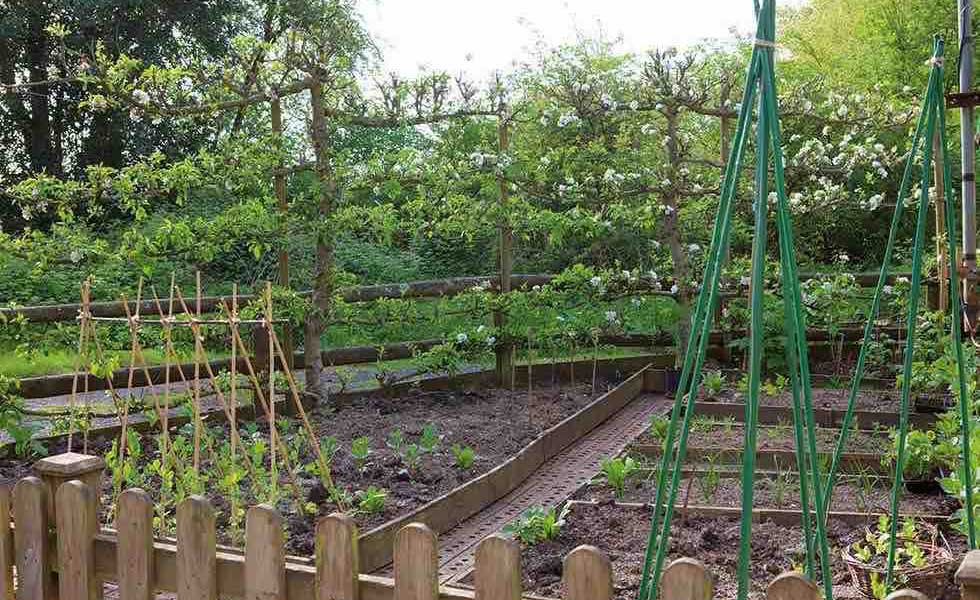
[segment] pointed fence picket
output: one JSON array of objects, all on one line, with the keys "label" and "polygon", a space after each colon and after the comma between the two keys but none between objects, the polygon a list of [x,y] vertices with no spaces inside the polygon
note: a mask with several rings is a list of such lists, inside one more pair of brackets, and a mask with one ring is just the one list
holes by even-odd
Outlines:
[{"label": "pointed fence picket", "polygon": [[[120,496],[116,512],[117,531],[98,531],[94,515],[95,493],[82,481],[69,481],[56,490],[54,523],[47,517],[48,488],[41,480],[27,476],[12,488],[0,486],[0,600],[99,600],[104,582],[114,583],[119,600],[151,600],[158,591],[176,594],[177,600],[409,600],[521,600],[520,545],[501,535],[490,535],[476,547],[474,588],[441,587],[438,580],[438,539],[426,525],[412,524],[401,529],[394,541],[394,578],[358,574],[357,528],[348,516],[333,513],[317,523],[314,561],[286,556],[283,519],[270,505],[252,507],[246,514],[246,540],[244,552],[217,547],[214,509],[203,496],[188,497],[177,508],[177,542],[152,539],[153,503],[142,490],[127,490]],[[580,545],[564,559],[562,585],[564,600],[612,600],[615,596],[611,561],[597,548]],[[701,562],[688,557],[673,561],[662,574],[659,597],[663,600],[710,600],[713,596],[713,578]],[[767,600],[818,600],[821,592],[810,580],[797,572],[786,572],[773,579],[766,591]],[[955,576],[964,600],[980,600],[980,550],[967,554]],[[913,590],[898,590],[886,600],[928,600],[925,596]]]}]

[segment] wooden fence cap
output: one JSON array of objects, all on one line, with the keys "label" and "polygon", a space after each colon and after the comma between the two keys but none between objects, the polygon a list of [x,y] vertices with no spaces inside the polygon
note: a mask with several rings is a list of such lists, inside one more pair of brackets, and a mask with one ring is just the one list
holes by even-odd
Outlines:
[{"label": "wooden fence cap", "polygon": [[105,469],[105,462],[102,457],[72,452],[68,452],[43,458],[34,463],[33,468],[39,475],[52,475],[62,477],[68,477],[85,474]]},{"label": "wooden fence cap", "polygon": [[955,583],[962,585],[980,585],[980,550],[971,550],[966,555],[956,572],[955,577]]}]

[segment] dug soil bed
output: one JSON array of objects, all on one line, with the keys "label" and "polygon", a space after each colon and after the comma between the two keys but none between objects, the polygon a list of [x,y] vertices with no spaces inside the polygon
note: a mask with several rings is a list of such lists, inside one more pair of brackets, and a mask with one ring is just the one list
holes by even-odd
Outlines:
[{"label": "dug soil bed", "polygon": [[[843,512],[888,513],[890,509],[890,482],[882,479],[861,483],[860,479],[848,478],[835,484],[831,510]],[[713,478],[701,472],[698,476],[682,478],[676,504],[703,505],[727,507],[741,507],[741,484],[737,477]],[[756,479],[753,491],[753,507],[800,511],[798,477],[794,474]],[[583,487],[572,496],[575,500],[606,502],[648,503],[653,501],[656,488],[655,476],[652,472],[648,478],[632,478],[627,482],[622,498],[616,498],[612,488],[604,484],[592,484]],[[947,516],[953,514],[959,507],[958,500],[937,490],[929,493],[914,493],[903,491],[900,507],[901,514]],[[812,497],[812,487],[808,486],[808,490]]]},{"label": "dug soil bed", "polygon": [[[511,458],[542,433],[590,403],[614,384],[603,382],[593,396],[591,385],[536,387],[530,399],[526,390],[476,389],[426,391],[411,389],[396,398],[373,392],[335,409],[322,405],[308,413],[316,437],[321,442],[331,436],[338,442],[330,468],[335,486],[352,495],[351,502],[356,505],[356,492],[374,485],[387,493],[382,510],[373,513],[355,512],[354,517],[362,533],[412,511]],[[293,467],[300,494],[297,498],[281,458],[279,479],[280,499],[276,507],[288,522],[287,552],[307,556],[314,551],[314,524],[319,517],[336,510],[318,476],[311,472],[316,460],[304,437],[301,420],[290,417],[277,429],[285,444],[296,451]],[[217,510],[219,542],[240,546],[242,540],[230,535],[229,501],[217,484],[219,476],[211,454],[202,450],[201,472],[211,478],[204,484],[205,494]],[[401,430],[405,444],[418,444],[424,426],[433,425],[440,440],[432,453],[422,453],[416,467],[409,469],[398,453],[386,444],[390,431]],[[158,430],[142,434],[137,481],[130,482],[147,490],[155,501],[159,500],[159,479],[148,472],[147,465],[158,458]],[[31,474],[32,459],[1,459],[0,479],[13,480]],[[251,440],[269,440],[266,420],[238,426],[245,445]],[[364,436],[370,439],[370,454],[361,466],[356,464],[351,452],[352,440]],[[231,434],[227,422],[210,423],[209,431],[215,447],[224,447]],[[458,467],[451,449],[455,444],[475,450],[473,465],[466,469]],[[254,494],[246,472],[240,487],[244,508],[263,501]],[[113,439],[93,439],[89,453],[105,456],[111,447]],[[112,496],[111,474],[108,470],[103,480],[103,507]],[[191,425],[185,425],[178,432],[188,441],[192,436]],[[51,454],[67,450],[61,442],[50,449]],[[298,503],[306,504],[304,515],[296,511]]]},{"label": "dug soil bed", "polygon": [[[596,546],[609,556],[612,563],[615,599],[635,600],[638,590],[649,527],[650,511],[644,507],[626,507],[608,503],[595,505],[576,504],[556,539],[522,547],[521,560],[524,591],[554,598],[562,597],[561,575],[562,558],[578,546],[584,544]],[[736,570],[739,539],[739,520],[731,517],[690,517],[684,522],[676,512],[671,531],[667,562],[684,556],[700,560],[714,577],[714,599],[736,598]],[[787,527],[765,520],[752,525],[750,571],[751,591],[762,597],[768,584],[779,574],[803,563],[802,532],[800,527]],[[827,532],[836,595],[854,597],[858,594],[851,586],[851,580],[840,554],[841,548],[864,538],[864,528],[830,519]],[[967,548],[961,535],[945,531],[955,556],[961,556]],[[951,565],[944,599],[959,598],[959,592],[952,579],[958,561]]]},{"label": "dug soil bed", "polygon": [[[855,410],[886,412],[897,412],[900,407],[900,394],[894,390],[862,390],[858,394],[855,400]],[[812,387],[812,405],[814,409],[837,410],[846,410],[849,393],[849,389],[840,389],[820,387]],[[702,391],[698,399],[703,402],[738,403],[744,403],[748,395],[734,389],[727,388],[720,391],[713,396],[709,396]],[[792,395],[790,391],[785,391],[771,396],[760,391],[759,404],[765,406],[792,407]],[[845,386],[850,384],[849,379],[844,379]]]},{"label": "dug soil bed", "polygon": [[[730,448],[737,449],[743,447],[745,430],[744,426],[729,422],[720,422],[705,420],[694,420],[691,425],[688,441],[688,448]],[[757,450],[780,450],[791,451],[795,450],[794,429],[790,424],[783,426],[759,426],[757,432]],[[848,435],[844,448],[846,452],[863,453],[886,453],[891,447],[891,442],[883,432],[878,434],[871,432],[853,431]],[[829,452],[833,451],[841,430],[833,428],[816,428],[816,443],[818,452]],[[635,441],[639,444],[661,445],[664,442],[654,438],[648,430]]]}]

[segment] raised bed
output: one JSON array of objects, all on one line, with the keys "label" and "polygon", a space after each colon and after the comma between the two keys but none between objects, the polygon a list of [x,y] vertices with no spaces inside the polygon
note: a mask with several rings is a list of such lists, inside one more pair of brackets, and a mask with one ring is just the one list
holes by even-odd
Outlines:
[{"label": "raised bed", "polygon": [[[702,507],[738,508],[741,500],[740,472],[736,469],[707,469],[703,468],[686,468],[679,490],[678,503],[692,508],[697,515]],[[891,478],[884,476],[845,476],[838,479],[832,498],[831,510],[865,516],[889,513]],[[753,505],[759,508],[800,512],[798,473],[789,471],[757,471]],[[622,497],[618,498],[609,486],[599,481],[583,487],[572,497],[577,500],[603,502],[616,501],[641,504],[652,502],[656,488],[656,470],[645,469],[634,474],[627,483]],[[922,516],[934,520],[944,521],[960,507],[956,500],[937,489],[927,493],[903,493],[900,511],[904,514]]]},{"label": "raised bed", "polygon": [[[532,369],[536,381],[528,398],[525,369],[515,391],[492,389],[479,385],[489,374],[476,374],[454,382],[447,390],[447,382],[426,381],[416,386],[400,386],[396,397],[391,390],[348,397],[337,410],[315,409],[309,414],[317,437],[335,436],[340,450],[334,457],[332,467],[335,483],[351,491],[373,485],[385,488],[388,494],[383,512],[355,516],[363,534],[360,545],[361,567],[366,573],[390,562],[393,533],[409,521],[423,522],[441,533],[509,492],[551,457],[618,411],[643,391],[644,373],[638,373],[617,387],[611,387],[627,370],[643,363],[635,359],[600,362],[599,372],[606,377],[600,389],[612,391],[592,397],[590,384],[551,386],[552,366],[543,364]],[[436,452],[423,456],[417,468],[408,469],[393,449],[384,446],[388,433],[396,428],[404,433],[407,443],[416,441],[423,426],[432,423],[443,437]],[[298,514],[293,503],[282,500],[278,506],[287,516],[291,553],[311,554],[313,550],[313,525],[316,515]],[[318,479],[300,470],[297,474],[303,502],[311,502],[321,515],[334,509]],[[361,470],[348,452],[352,438],[367,436],[373,453]],[[452,444],[474,447],[477,458],[472,468],[463,470],[453,465]],[[219,509],[219,532],[228,533],[227,501],[213,484],[206,490]],[[4,477],[19,477],[29,473],[29,461],[6,460],[3,464]],[[105,453],[118,431],[113,428],[93,438],[94,449]],[[138,461],[144,466],[155,457],[151,436],[144,436],[142,445],[148,452]],[[213,426],[220,435],[216,440],[227,439],[227,422],[215,417]],[[279,431],[288,439],[301,429],[295,422]],[[140,484],[155,494],[159,483],[152,476]],[[580,365],[576,373],[581,378],[592,371]],[[265,424],[259,425],[258,438],[267,436]],[[313,455],[301,454],[302,462],[313,463]],[[111,491],[111,477],[105,477],[104,491]],[[214,468],[206,457],[201,472]],[[280,483],[284,490],[290,481],[281,474]],[[559,365],[554,372],[557,377],[567,376]],[[218,538],[233,542],[227,535]],[[246,495],[245,502],[255,501]]]},{"label": "raised bed", "polygon": [[[557,598],[561,593],[560,558],[572,549],[584,544],[603,548],[610,557],[617,599],[633,600],[637,594],[643,556],[649,530],[650,508],[645,505],[573,503],[569,517],[555,539],[522,547],[521,562],[522,581],[527,592]],[[685,556],[696,556],[714,576],[714,599],[735,598],[736,549],[739,542],[739,522],[737,509],[691,507],[684,520],[676,511],[671,533],[668,561]],[[802,535],[799,511],[756,510],[754,514],[750,571],[751,592],[764,594],[766,582],[776,574],[799,567],[802,562]],[[832,514],[828,524],[828,541],[830,545],[836,597],[854,597],[847,571],[840,557],[840,549],[863,538],[865,514]],[[963,553],[967,547],[962,537],[947,530],[946,534],[956,554]],[[948,578],[948,597],[958,597],[951,571]]]}]

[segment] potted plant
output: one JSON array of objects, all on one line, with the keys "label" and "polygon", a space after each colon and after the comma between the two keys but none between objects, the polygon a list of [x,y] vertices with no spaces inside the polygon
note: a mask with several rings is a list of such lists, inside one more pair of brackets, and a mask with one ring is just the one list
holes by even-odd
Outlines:
[{"label": "potted plant", "polygon": [[[893,573],[896,588],[910,588],[921,592],[931,599],[941,597],[947,582],[948,572],[955,560],[946,540],[935,526],[906,517],[897,530],[896,552]],[[867,598],[885,599],[885,576],[891,536],[890,519],[883,515],[878,518],[877,528],[866,528],[864,540],[855,542],[842,550],[842,557],[847,567],[855,587]]]}]

